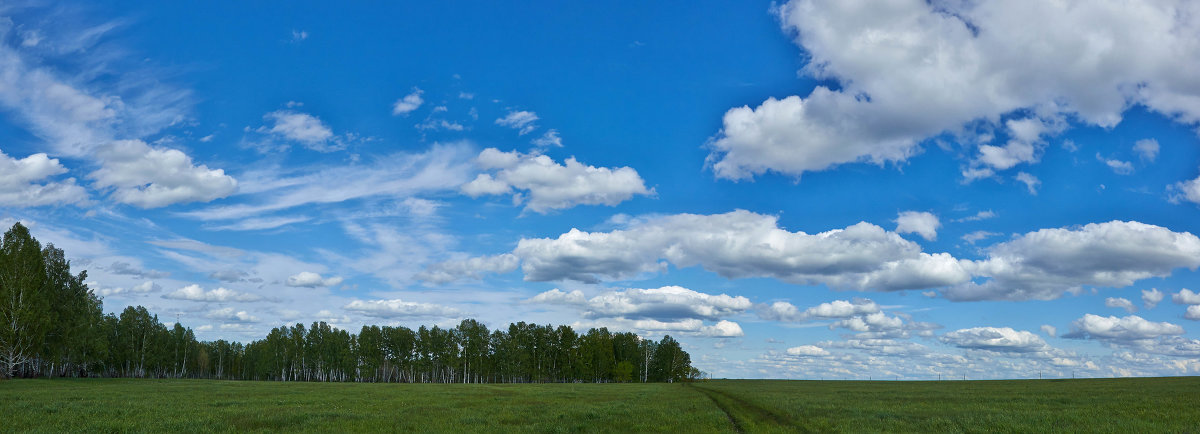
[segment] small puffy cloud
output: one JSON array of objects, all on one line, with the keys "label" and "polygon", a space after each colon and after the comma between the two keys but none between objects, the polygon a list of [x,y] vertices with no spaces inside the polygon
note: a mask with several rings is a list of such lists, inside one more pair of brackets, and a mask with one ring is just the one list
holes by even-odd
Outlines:
[{"label": "small puffy cloud", "polygon": [[895,230],[898,233],[915,233],[919,235],[923,238],[930,241],[936,240],[937,236],[937,230],[941,227],[941,223],[936,215],[928,212],[906,211],[900,212],[896,220],[897,226]]},{"label": "small puffy cloud", "polygon": [[1035,334],[1027,331],[1019,331],[1006,327],[976,327],[974,328],[962,329],[946,333],[938,339],[943,342],[961,348],[975,350],[982,350],[1000,353],[1032,353],[1045,352],[1051,349],[1047,343]]},{"label": "small puffy cloud", "polygon": [[229,302],[233,301],[244,302],[257,301],[263,299],[257,295],[230,290],[223,287],[207,291],[197,285],[192,284],[162,296],[163,298],[168,299],[183,300],[201,302]]},{"label": "small puffy cloud", "polygon": [[1183,328],[1175,324],[1164,322],[1152,322],[1135,315],[1119,318],[1111,316],[1105,317],[1091,314],[1087,314],[1072,323],[1072,332],[1063,336],[1068,338],[1083,339],[1087,338],[1105,341],[1113,341],[1117,342],[1153,339],[1165,336],[1180,335],[1184,333]]},{"label": "small puffy cloud", "polygon": [[292,30],[291,35],[291,42],[296,43],[300,42],[307,39],[309,35],[306,31],[300,30]]},{"label": "small puffy cloud", "polygon": [[1200,320],[1200,305],[1189,305],[1185,311],[1184,318],[1191,320]]},{"label": "small puffy cloud", "polygon": [[1123,298],[1118,298],[1110,297],[1105,300],[1105,306],[1112,308],[1120,308],[1125,310],[1129,313],[1137,312],[1137,308],[1130,300]]},{"label": "small puffy cloud", "polygon": [[190,157],[176,149],[154,148],[139,140],[124,140],[111,143],[98,152],[101,168],[88,175],[94,180],[93,185],[98,188],[113,188],[110,197],[119,202],[142,208],[157,208],[177,203],[204,202],[228,196],[237,189],[237,181],[224,173],[223,169],[210,169],[204,165],[195,165]]},{"label": "small puffy cloud", "polygon": [[1196,204],[1200,204],[1200,176],[1194,179],[1180,182],[1167,187],[1170,195],[1170,200],[1174,203],[1178,203],[1182,201],[1188,201]]},{"label": "small puffy cloud", "polygon": [[119,287],[113,288],[100,285],[89,281],[88,286],[97,287],[95,291],[96,295],[103,297],[115,295],[136,294],[144,294],[161,291],[161,287],[152,281],[146,281],[129,288]]},{"label": "small puffy cloud", "polygon": [[1023,183],[1027,188],[1028,192],[1032,195],[1037,195],[1037,190],[1041,182],[1037,177],[1031,174],[1024,172],[1019,172],[1015,177],[1016,181]]},{"label": "small puffy cloud", "polygon": [[1097,160],[1102,162],[1107,166],[1115,173],[1121,175],[1129,175],[1133,173],[1134,169],[1132,163],[1125,161],[1113,159],[1107,159],[1103,157],[1097,152],[1096,157]]},{"label": "small puffy cloud", "polygon": [[1043,333],[1049,336],[1054,337],[1057,335],[1057,331],[1056,327],[1049,325],[1043,325],[1039,327]]},{"label": "small puffy cloud", "polygon": [[393,115],[407,115],[420,107],[424,101],[421,96],[423,92],[421,89],[414,87],[412,92],[396,101],[393,105]]},{"label": "small puffy cloud", "polygon": [[455,318],[463,314],[457,309],[435,304],[414,302],[407,302],[400,299],[387,299],[385,300],[354,300],[342,307],[343,309],[371,317],[388,319],[410,317],[434,317]]},{"label": "small puffy cloud", "polygon": [[76,185],[74,177],[58,181],[51,180],[54,176],[66,173],[67,169],[56,159],[49,158],[45,153],[33,154],[21,159],[12,158],[0,151],[0,206],[15,207],[27,207],[60,204],[78,204],[87,201],[88,196],[83,187]]},{"label": "small puffy cloud", "polygon": [[701,329],[700,334],[705,336],[721,338],[740,337],[745,335],[739,324],[735,322],[726,320],[720,320],[717,324],[710,326],[705,326]]},{"label": "small puffy cloud", "polygon": [[306,271],[288,277],[285,283],[287,286],[313,288],[335,286],[343,282],[343,278],[338,276],[327,278],[323,278],[320,274]]},{"label": "small puffy cloud", "polygon": [[801,311],[795,306],[786,302],[776,302],[759,310],[758,315],[764,319],[779,321],[796,322],[817,319],[838,319],[880,312],[880,308],[874,301],[867,299],[855,298],[851,300],[837,300],[817,305]]},{"label": "small puffy cloud", "polygon": [[239,282],[245,280],[249,277],[249,273],[237,270],[227,269],[210,273],[208,278],[224,282]]},{"label": "small puffy cloud", "polygon": [[535,123],[539,118],[534,112],[528,111],[510,111],[506,116],[496,119],[495,124],[502,126],[517,129],[520,135],[528,134],[537,128]]},{"label": "small puffy cloud", "polygon": [[584,165],[572,157],[560,164],[545,155],[502,152],[494,148],[489,148],[482,151],[476,159],[477,164],[483,169],[492,173],[481,173],[472,181],[462,185],[461,190],[471,197],[505,194],[515,190],[514,203],[525,203],[526,210],[544,214],[550,211],[569,208],[579,205],[601,205],[614,206],[637,195],[653,195],[655,191],[646,188],[644,181],[635,170],[629,167],[607,168]]},{"label": "small puffy cloud", "polygon": [[752,307],[750,300],[741,296],[730,296],[725,294],[711,295],[676,286],[668,286],[654,289],[629,289],[608,291],[586,300],[581,292],[576,290],[568,293],[555,289],[538,294],[527,301],[551,304],[575,305],[584,310],[584,316],[590,318],[621,317],[635,319],[647,319],[670,320],[685,318],[694,318],[714,320],[742,313]]},{"label": "small puffy cloud", "polygon": [[1141,290],[1141,298],[1144,304],[1145,309],[1153,309],[1160,302],[1164,299],[1165,295],[1163,292],[1155,288],[1148,290]]},{"label": "small puffy cloud", "polygon": [[828,351],[820,347],[812,345],[803,345],[786,349],[786,353],[791,356],[804,357],[825,357],[831,355]]},{"label": "small puffy cloud", "polygon": [[244,311],[238,311],[230,307],[226,307],[219,309],[213,310],[206,314],[207,318],[228,322],[247,323],[257,322],[260,319]]},{"label": "small puffy cloud", "polygon": [[345,145],[337,141],[331,128],[318,118],[310,114],[287,110],[280,110],[265,114],[263,119],[271,122],[270,127],[264,126],[257,131],[273,134],[290,141],[297,142],[309,149],[320,152],[330,152],[343,149]]},{"label": "small puffy cloud", "polygon": [[415,279],[440,284],[446,283],[466,278],[480,279],[484,273],[506,273],[515,270],[519,264],[519,259],[513,254],[501,254],[500,255],[475,257],[459,260],[451,260],[433,264],[425,268],[425,270],[415,275]]},{"label": "small puffy cloud", "polygon": [[1075,228],[1044,229],[1026,234],[987,248],[987,259],[979,261],[962,261],[962,265],[976,278],[987,279],[982,283],[971,282],[947,288],[943,293],[947,298],[960,301],[993,299],[1020,300],[1057,298],[1065,291],[1077,289],[1084,285],[1103,287],[1126,287],[1141,279],[1169,276],[1176,268],[1195,269],[1200,266],[1200,239],[1188,232],[1175,232],[1162,227],[1135,222],[1112,221]]},{"label": "small puffy cloud", "polygon": [[1172,295],[1172,301],[1177,304],[1200,305],[1200,292],[1194,292],[1186,288],[1182,288],[1178,293]]},{"label": "small puffy cloud", "polygon": [[1133,149],[1143,161],[1147,161],[1151,162],[1155,161],[1160,149],[1159,143],[1154,139],[1143,139],[1137,141],[1134,146]]}]

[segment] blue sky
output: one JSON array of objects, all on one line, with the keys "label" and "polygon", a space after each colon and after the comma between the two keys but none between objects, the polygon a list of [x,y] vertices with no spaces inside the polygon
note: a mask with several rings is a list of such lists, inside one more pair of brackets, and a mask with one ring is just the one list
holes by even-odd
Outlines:
[{"label": "blue sky", "polygon": [[111,312],[136,304],[194,328],[201,339],[254,340],[281,323],[324,321],[354,331],[364,324],[451,326],[469,316],[495,327],[522,320],[675,336],[691,351],[696,366],[717,376],[787,378],[885,378],[1190,375],[1200,372],[1200,237],[1200,77],[1200,11],[1195,3],[1041,2],[794,2],[709,5],[530,3],[519,9],[491,2],[425,5],[90,3],[15,3],[0,10],[0,223],[25,222],[39,239],[63,247]]}]

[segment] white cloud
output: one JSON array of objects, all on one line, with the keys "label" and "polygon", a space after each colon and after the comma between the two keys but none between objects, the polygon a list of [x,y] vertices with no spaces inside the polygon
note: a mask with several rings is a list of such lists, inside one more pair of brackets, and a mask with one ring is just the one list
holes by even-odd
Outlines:
[{"label": "white cloud", "polygon": [[573,304],[585,309],[584,316],[591,318],[622,317],[627,318],[669,320],[683,318],[693,318],[714,320],[742,313],[752,307],[752,303],[745,296],[711,295],[676,286],[668,286],[654,289],[631,289],[607,291],[583,302],[581,292],[564,293],[556,289],[539,294],[528,301],[558,304]]},{"label": "white cloud", "polygon": [[1115,173],[1121,175],[1129,175],[1133,173],[1134,169],[1132,163],[1125,161],[1113,159],[1107,159],[1103,157],[1098,153],[1096,155],[1096,159],[1104,163]]},{"label": "white cloud", "polygon": [[980,211],[974,215],[954,220],[958,222],[979,221],[996,217],[997,214],[993,211],[989,209],[989,210]]},{"label": "white cloud", "polygon": [[291,40],[294,44],[304,40],[308,38],[308,32],[301,30],[292,30],[291,35],[292,39]]},{"label": "white cloud", "polygon": [[265,114],[263,119],[273,123],[269,128],[265,126],[258,129],[259,132],[274,134],[287,140],[298,142],[308,149],[320,152],[330,152],[345,149],[345,144],[341,141],[336,139],[332,129],[318,118],[309,114],[288,110],[279,110]]},{"label": "white cloud", "polygon": [[94,288],[95,294],[104,297],[117,295],[136,294],[144,294],[161,291],[161,287],[154,282],[148,280],[128,288],[120,287],[107,287],[101,284],[94,282],[87,282],[88,286]]},{"label": "white cloud", "polygon": [[1042,229],[987,248],[988,259],[977,261],[961,261],[962,265],[976,277],[988,278],[982,284],[973,282],[948,288],[942,293],[952,300],[1006,299],[1010,300],[1051,299],[1061,296],[1063,292],[1087,285],[1102,287],[1126,287],[1141,279],[1168,276],[1176,268],[1195,269],[1200,266],[1200,239],[1188,232],[1175,232],[1162,227],[1135,222],[1112,221],[1070,229]]},{"label": "white cloud", "polygon": [[259,318],[250,314],[244,310],[238,311],[230,307],[226,307],[210,311],[206,315],[206,317],[212,319],[229,322],[246,323],[251,323],[258,322]]},{"label": "white cloud", "polygon": [[21,159],[9,157],[0,150],[0,206],[17,207],[27,207],[60,204],[79,204],[87,201],[88,196],[83,187],[76,185],[74,177],[58,181],[51,180],[54,176],[66,173],[67,169],[56,159],[49,158],[45,153],[33,154]]},{"label": "white cloud", "polygon": [[343,278],[338,276],[323,278],[320,274],[306,271],[288,277],[285,283],[287,286],[313,288],[335,286],[343,282]]},{"label": "white cloud", "polygon": [[1057,335],[1057,331],[1056,327],[1049,325],[1043,325],[1039,328],[1043,333],[1049,336],[1054,337]]},{"label": "white cloud", "polygon": [[463,313],[456,309],[436,304],[413,302],[407,302],[400,299],[387,299],[385,300],[354,300],[343,307],[343,309],[371,317],[388,319],[410,317],[434,317],[457,318]]},{"label": "white cloud", "polygon": [[263,298],[252,294],[221,288],[206,291],[198,285],[192,284],[162,296],[163,298],[168,299],[183,300],[201,302],[229,302],[233,301],[244,302],[257,301]]},{"label": "white cloud", "polygon": [[1037,191],[1038,187],[1042,182],[1035,176],[1025,172],[1019,172],[1015,177],[1016,181],[1023,183],[1027,188],[1028,192],[1032,195],[1037,195]]},{"label": "white cloud", "polygon": [[519,130],[519,135],[524,135],[534,131],[537,127],[535,123],[539,118],[534,112],[528,111],[511,111],[504,117],[496,119],[495,124]]},{"label": "white cloud", "polygon": [[594,282],[604,279],[630,279],[642,273],[662,272],[669,263],[681,268],[698,265],[727,278],[770,277],[802,285],[825,284],[838,289],[873,290],[895,290],[937,287],[964,282],[970,277],[949,254],[926,254],[914,243],[872,224],[860,223],[849,227],[811,235],[778,228],[777,217],[739,210],[730,213],[713,215],[680,214],[639,220],[627,228],[608,232],[585,232],[574,229],[556,238],[521,239],[513,253],[521,259],[525,279],[531,281],[572,280]]},{"label": "white cloud", "polygon": [[380,157],[365,163],[328,167],[308,167],[292,172],[281,172],[277,169],[246,173],[239,187],[241,194],[257,196],[257,200],[252,199],[240,204],[214,207],[181,213],[181,215],[202,220],[220,220],[243,219],[251,216],[304,206],[337,203],[358,199],[385,197],[396,199],[410,197],[417,194],[452,189],[466,181],[471,171],[467,146],[463,144],[447,145],[440,144],[423,153],[397,153]]},{"label": "white cloud", "polygon": [[980,230],[982,231],[976,231],[964,234],[961,238],[968,243],[973,244],[981,240],[991,237],[997,236],[1002,234],[993,232]]},{"label": "white cloud", "polygon": [[540,137],[534,140],[530,143],[540,147],[563,147],[562,139],[559,135],[558,131],[554,129],[550,129]]},{"label": "white cloud", "polygon": [[1188,201],[1196,204],[1200,204],[1200,176],[1194,179],[1180,182],[1167,187],[1170,195],[1170,200],[1174,203],[1178,203],[1182,201]]},{"label": "white cloud", "polygon": [[727,111],[721,131],[713,141],[709,161],[718,177],[738,179],[769,171],[795,175],[853,162],[902,162],[918,152],[919,142],[945,132],[958,133],[978,122],[993,125],[1022,112],[1031,124],[1017,129],[1006,123],[1011,140],[1003,147],[982,148],[976,163],[1001,170],[1019,163],[1037,161],[1042,136],[1057,129],[1038,130],[1037,125],[1069,118],[1084,124],[1110,128],[1120,122],[1125,109],[1138,104],[1187,124],[1200,121],[1200,94],[1195,75],[1183,72],[1200,69],[1195,47],[1200,45],[1200,6],[1191,1],[1063,3],[1026,0],[1015,2],[932,2],[912,1],[852,3],[794,0],[776,9],[784,26],[809,60],[803,72],[817,79],[838,81],[839,91],[820,85],[805,97],[770,98],[756,108],[740,107]]},{"label": "white cloud", "polygon": [[808,357],[823,357],[830,356],[830,353],[826,350],[820,347],[812,345],[803,345],[786,349],[786,353],[791,356]]},{"label": "white cloud", "polygon": [[1184,288],[1172,296],[1172,301],[1177,304],[1200,305],[1200,292],[1193,292],[1186,288]]},{"label": "white cloud", "polygon": [[941,223],[936,215],[928,212],[906,211],[900,212],[896,220],[897,226],[894,232],[901,233],[915,233],[919,235],[923,238],[930,241],[936,240],[937,236],[937,230],[941,227]]},{"label": "white cloud", "polygon": [[1105,317],[1087,314],[1072,323],[1072,332],[1063,336],[1067,338],[1097,340],[1114,347],[1133,349],[1140,352],[1181,357],[1200,357],[1200,341],[1181,337],[1185,330],[1178,325],[1166,322],[1153,322],[1134,315],[1121,318],[1113,317]]},{"label": "white cloud", "polygon": [[1105,299],[1105,306],[1112,308],[1120,308],[1125,310],[1129,313],[1137,312],[1137,308],[1130,300],[1123,298],[1118,298],[1110,297]]},{"label": "white cloud", "polygon": [[1144,304],[1144,308],[1148,310],[1153,308],[1164,299],[1165,295],[1163,292],[1155,288],[1148,290],[1141,290],[1141,298]]},{"label": "white cloud", "polygon": [[1160,150],[1160,144],[1154,139],[1144,139],[1136,141],[1133,149],[1143,161],[1147,161],[1152,162],[1156,160]]},{"label": "white cloud", "polygon": [[965,349],[990,351],[1000,353],[1044,353],[1053,350],[1046,342],[1033,333],[1026,331],[1018,331],[1008,327],[976,327],[974,328],[962,329],[946,333],[939,338],[941,342]]},{"label": "white cloud", "polygon": [[419,108],[423,103],[424,101],[421,96],[423,92],[421,89],[414,87],[412,92],[396,101],[393,106],[393,115],[403,115],[405,116]]},{"label": "white cloud", "polygon": [[758,310],[759,316],[769,320],[795,322],[817,319],[849,318],[855,316],[880,312],[880,307],[872,300],[859,298],[855,298],[849,301],[845,300],[837,300],[817,305],[801,311],[795,306],[790,303],[779,301]]},{"label": "white cloud", "polygon": [[173,204],[201,201],[205,202],[231,195],[237,188],[238,182],[221,169],[210,169],[205,165],[195,165],[189,156],[178,150],[152,147],[139,140],[121,140],[109,144],[97,152],[102,166],[88,176],[94,180],[93,185],[98,188],[113,188],[110,197],[119,202],[142,208],[157,208]]},{"label": "white cloud", "polygon": [[441,284],[465,278],[480,279],[484,273],[506,273],[515,270],[519,264],[519,259],[511,254],[499,254],[501,255],[473,257],[465,259],[452,260],[436,263],[426,267],[424,271],[417,274],[414,278],[424,281]]},{"label": "white cloud", "polygon": [[513,190],[525,191],[514,196],[514,203],[525,203],[525,210],[541,213],[583,205],[601,205],[614,206],[637,195],[653,195],[654,191],[645,187],[644,180],[631,167],[605,168],[584,165],[572,157],[567,159],[564,166],[545,155],[502,152],[494,148],[489,148],[482,151],[475,160],[482,169],[494,172],[480,174],[472,181],[462,185],[462,191],[472,197],[487,195],[506,194]]},{"label": "white cloud", "polygon": [[1190,305],[1186,308],[1184,317],[1185,319],[1194,320],[1200,320],[1200,305]]}]

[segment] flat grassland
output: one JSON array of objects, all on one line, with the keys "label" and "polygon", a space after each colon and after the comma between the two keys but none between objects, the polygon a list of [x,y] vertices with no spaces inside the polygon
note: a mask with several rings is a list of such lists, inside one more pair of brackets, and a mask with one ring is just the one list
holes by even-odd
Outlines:
[{"label": "flat grassland", "polygon": [[1200,377],[1130,379],[908,382],[725,380],[678,384],[380,384],[248,382],[193,380],[82,379],[72,380],[20,380],[0,382],[0,431],[77,432],[254,432],[258,431],[317,432],[375,431],[460,432],[1105,432],[1200,432]]}]

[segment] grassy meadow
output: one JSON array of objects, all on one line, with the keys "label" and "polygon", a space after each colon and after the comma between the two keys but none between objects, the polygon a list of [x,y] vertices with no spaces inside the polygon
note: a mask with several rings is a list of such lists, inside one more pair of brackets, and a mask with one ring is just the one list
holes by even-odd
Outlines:
[{"label": "grassy meadow", "polygon": [[992,432],[1200,432],[1200,378],[1127,379],[909,382],[722,380],[689,384],[372,384],[248,382],[192,380],[88,379],[68,380],[17,380],[0,382],[0,432],[260,432],[267,431],[310,432],[380,431],[437,432]]}]

